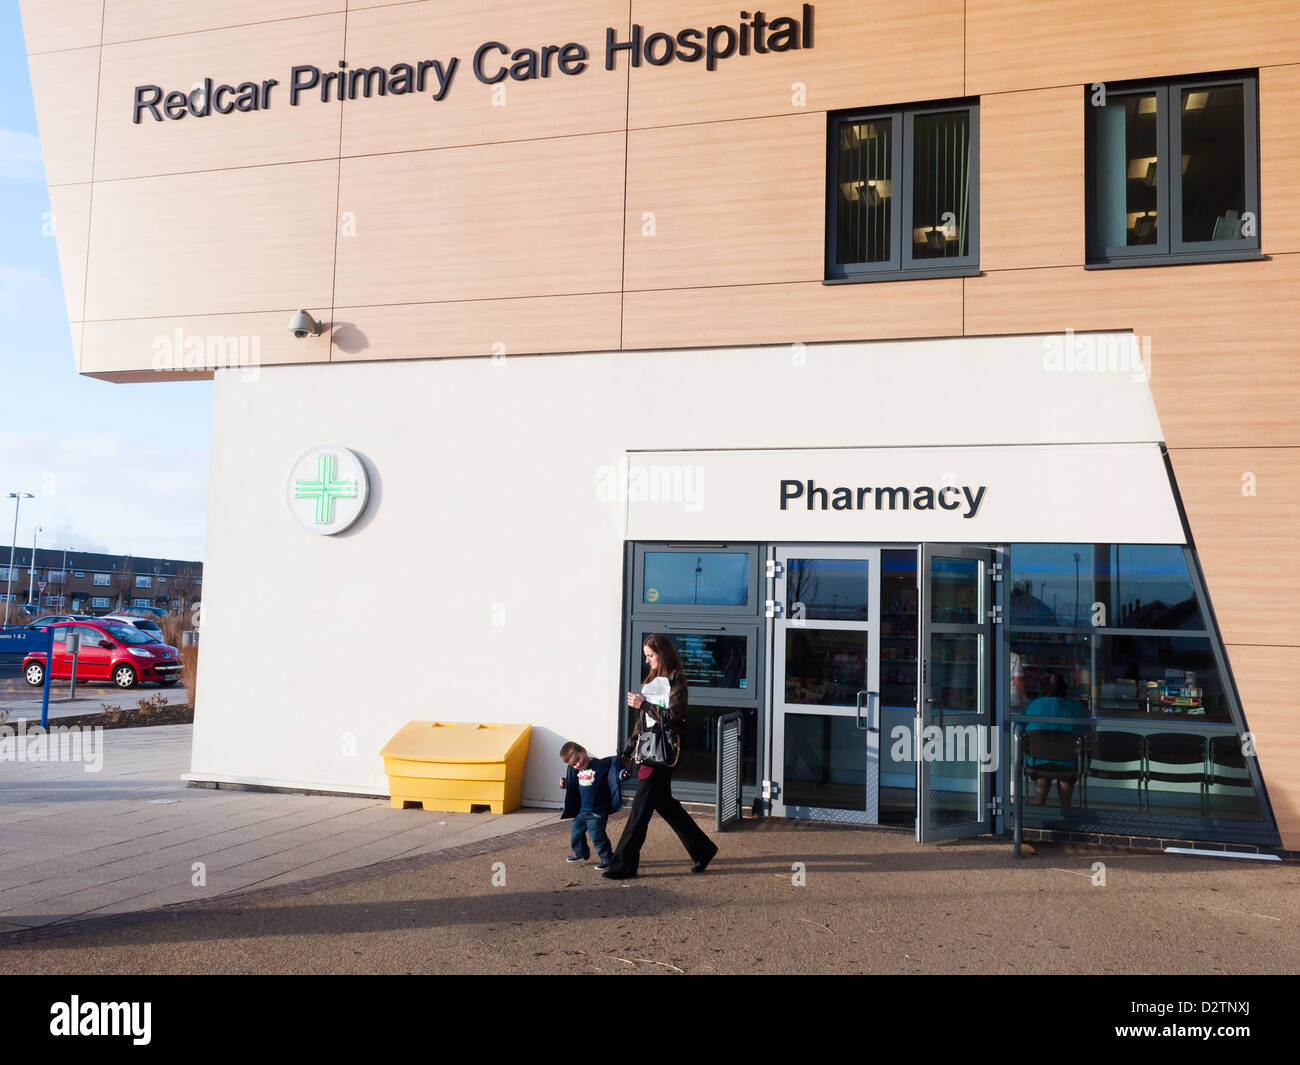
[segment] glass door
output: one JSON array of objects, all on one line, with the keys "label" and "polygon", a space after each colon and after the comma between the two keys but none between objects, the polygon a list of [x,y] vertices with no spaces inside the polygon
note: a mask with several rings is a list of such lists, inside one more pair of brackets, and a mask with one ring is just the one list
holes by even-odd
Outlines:
[{"label": "glass door", "polygon": [[880,552],[879,548],[779,545],[769,567],[771,595],[773,744],[772,751],[772,810],[774,815],[869,824],[879,823],[880,743],[879,661],[880,657]]},{"label": "glass door", "polygon": [[993,623],[992,614],[992,551],[956,545],[926,544],[922,546],[920,576],[921,674],[915,743],[918,771],[917,840],[924,842],[983,834],[992,831],[991,799],[998,760],[998,741],[991,728]]}]

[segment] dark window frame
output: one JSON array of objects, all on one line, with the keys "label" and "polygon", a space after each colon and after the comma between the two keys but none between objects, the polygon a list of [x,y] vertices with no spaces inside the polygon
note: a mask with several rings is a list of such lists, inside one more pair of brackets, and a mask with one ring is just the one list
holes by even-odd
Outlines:
[{"label": "dark window frame", "polygon": [[[1108,105],[1114,97],[1154,93],[1156,97],[1157,213],[1157,244],[1119,248],[1101,246],[1098,237],[1097,134],[1093,87],[1085,85],[1085,268],[1097,269],[1265,259],[1261,247],[1258,70],[1241,70],[1161,79],[1147,79],[1105,85]],[[1184,241],[1181,236],[1182,195],[1182,127],[1173,117],[1182,110],[1171,106],[1186,91],[1238,84],[1242,86],[1245,212],[1254,212],[1256,227],[1255,236],[1217,241]],[[1172,159],[1180,159],[1177,182],[1170,179]]]},{"label": "dark window frame", "polygon": [[[834,284],[979,276],[980,143],[978,98],[969,97],[914,105],[850,110],[827,114],[827,159],[824,284]],[[918,116],[947,113],[962,110],[969,112],[970,144],[968,231],[968,253],[942,259],[914,259],[912,253],[914,161],[913,157],[915,120]],[[892,199],[890,259],[879,263],[837,263],[839,187],[839,130],[845,123],[890,120],[893,140],[898,147],[890,166],[891,181],[898,192]]]}]

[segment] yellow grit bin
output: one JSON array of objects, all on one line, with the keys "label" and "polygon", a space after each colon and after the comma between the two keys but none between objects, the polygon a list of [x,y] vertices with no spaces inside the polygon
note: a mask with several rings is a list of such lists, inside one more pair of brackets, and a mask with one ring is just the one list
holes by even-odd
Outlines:
[{"label": "yellow grit bin", "polygon": [[417,803],[426,811],[473,812],[475,807],[488,807],[494,815],[510,811],[520,806],[522,782],[531,729],[531,725],[422,721],[410,721],[381,750],[389,783],[392,807],[400,810]]}]

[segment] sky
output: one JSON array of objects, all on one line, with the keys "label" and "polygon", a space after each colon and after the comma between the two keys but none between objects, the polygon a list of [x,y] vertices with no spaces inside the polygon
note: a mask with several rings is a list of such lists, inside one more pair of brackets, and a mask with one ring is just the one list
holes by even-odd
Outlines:
[{"label": "sky", "polygon": [[21,501],[16,542],[30,549],[37,528],[37,546],[202,561],[206,510],[212,386],[208,381],[170,380],[156,384],[112,384],[76,374],[56,243],[49,231],[51,214],[17,0],[0,0],[0,323],[0,545],[8,547],[13,537],[14,501],[6,498],[10,492],[32,492],[35,498]]}]

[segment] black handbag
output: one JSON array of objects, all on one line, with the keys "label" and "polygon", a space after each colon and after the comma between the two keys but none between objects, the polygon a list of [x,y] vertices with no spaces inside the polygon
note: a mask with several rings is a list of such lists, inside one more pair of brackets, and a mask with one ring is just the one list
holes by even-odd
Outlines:
[{"label": "black handbag", "polygon": [[676,764],[680,754],[680,750],[672,735],[662,723],[656,723],[641,732],[638,738],[634,757],[638,764],[654,767],[673,768]]}]

